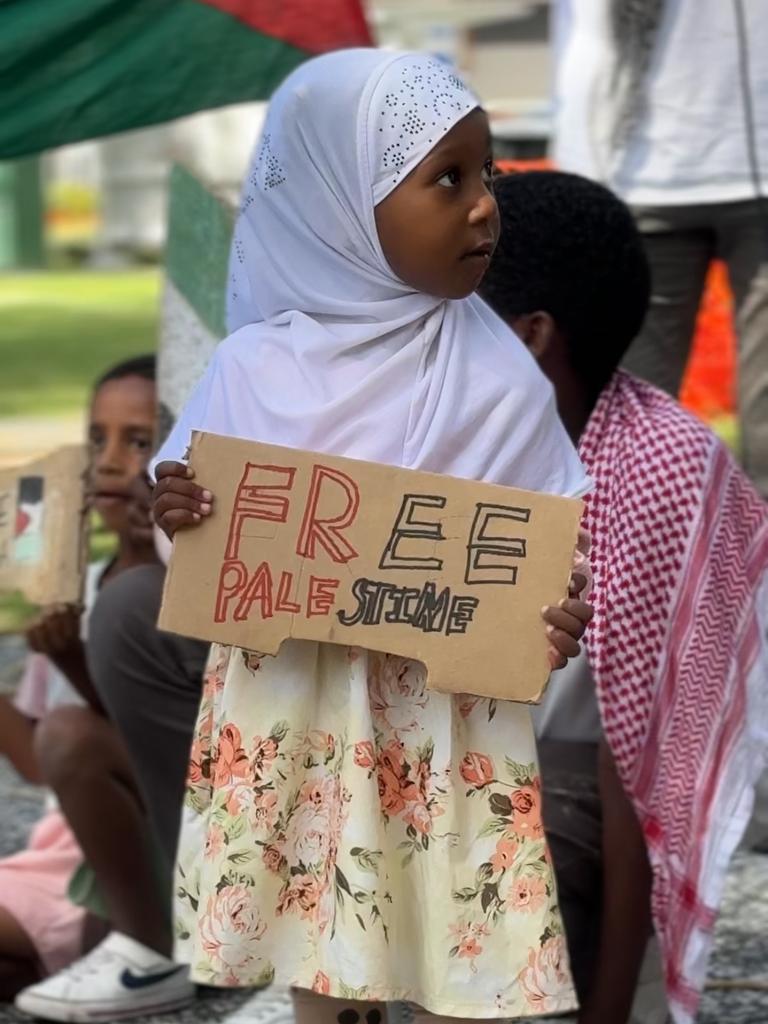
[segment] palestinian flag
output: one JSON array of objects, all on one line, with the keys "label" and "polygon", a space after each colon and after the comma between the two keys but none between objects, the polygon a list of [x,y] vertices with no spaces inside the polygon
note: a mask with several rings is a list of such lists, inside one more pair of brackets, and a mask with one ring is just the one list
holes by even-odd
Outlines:
[{"label": "palestinian flag", "polygon": [[68,143],[167,121],[189,113],[236,102],[267,98],[287,73],[308,57],[327,50],[371,43],[359,0],[0,0],[0,158],[13,158]]}]

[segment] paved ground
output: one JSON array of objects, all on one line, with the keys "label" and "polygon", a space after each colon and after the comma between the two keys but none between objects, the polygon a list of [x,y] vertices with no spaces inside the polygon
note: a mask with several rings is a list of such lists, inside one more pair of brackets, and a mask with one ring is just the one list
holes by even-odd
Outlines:
[{"label": "paved ground", "polygon": [[[711,977],[729,984],[737,984],[748,978],[762,983],[764,990],[740,987],[710,987],[706,992],[697,1024],[768,1024],[768,856],[744,851],[734,859],[727,887],[711,965]],[[269,990],[255,996],[240,993],[214,994],[204,996],[190,1009],[169,1017],[147,1019],[143,1024],[212,1024],[219,1021],[228,1024],[292,1024],[288,996],[282,991]],[[0,856],[10,853],[21,845],[40,808],[40,794],[36,789],[21,782],[7,765],[0,763]],[[0,636],[0,690],[8,691],[19,670],[23,653],[17,641]],[[27,1020],[7,1007],[0,1006],[0,1024],[21,1024]]]}]

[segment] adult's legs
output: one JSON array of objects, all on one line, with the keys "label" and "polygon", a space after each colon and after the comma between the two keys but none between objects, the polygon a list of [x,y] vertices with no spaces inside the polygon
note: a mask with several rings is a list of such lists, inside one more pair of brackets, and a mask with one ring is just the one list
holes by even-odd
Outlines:
[{"label": "adult's legs", "polygon": [[156,628],[165,570],[159,565],[146,565],[122,573],[102,589],[89,620],[88,659],[91,676],[106,710],[123,738],[145,808],[166,862],[169,889],[174,864],[189,752],[201,695],[202,679],[209,645],[162,632]]},{"label": "adult's legs", "polygon": [[651,269],[652,289],[650,308],[642,330],[630,347],[623,364],[624,368],[675,396],[679,391],[691,347],[697,314],[709,265],[715,253],[715,232],[707,221],[706,207],[638,207],[633,210],[638,227],[642,234]]},{"label": "adult's legs", "polygon": [[167,956],[171,948],[170,907],[161,894],[152,856],[152,848],[146,837],[146,819],[127,752],[115,727],[90,709],[76,706],[62,706],[48,714],[39,724],[36,738],[37,754],[46,781],[56,793],[62,809],[95,876],[113,929]]},{"label": "adult's legs", "polygon": [[768,498],[768,203],[755,201],[725,204],[717,208],[718,253],[727,263],[735,304],[737,333],[739,341],[738,402],[741,430],[741,456],[744,467],[764,497]]}]

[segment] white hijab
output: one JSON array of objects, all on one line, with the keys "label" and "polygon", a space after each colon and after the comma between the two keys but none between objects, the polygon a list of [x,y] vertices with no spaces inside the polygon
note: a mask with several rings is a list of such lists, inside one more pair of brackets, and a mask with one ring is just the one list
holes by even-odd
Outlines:
[{"label": "white hijab", "polygon": [[448,301],[414,291],[395,276],[384,258],[375,227],[374,209],[430,151],[442,136],[479,103],[448,67],[425,55],[356,48],[325,55],[301,65],[275,93],[245,184],[231,251],[228,325],[233,332],[221,344],[156,460],[183,458],[192,428],[565,495],[581,495],[590,482],[557,416],[552,389],[521,342],[478,297]]}]

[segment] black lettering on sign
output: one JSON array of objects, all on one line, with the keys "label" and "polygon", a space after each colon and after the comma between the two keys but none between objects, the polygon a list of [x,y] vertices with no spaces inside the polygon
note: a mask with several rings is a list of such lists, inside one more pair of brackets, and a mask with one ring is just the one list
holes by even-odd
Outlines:
[{"label": "black lettering on sign", "polygon": [[371,583],[371,588],[363,621],[364,625],[378,625],[382,619],[384,602],[387,596],[393,591],[397,589],[394,585],[386,583]]},{"label": "black lettering on sign", "polygon": [[448,618],[445,634],[449,635],[458,633],[465,634],[468,626],[472,622],[475,611],[479,604],[479,599],[468,596],[456,595],[453,599]]},{"label": "black lettering on sign", "polygon": [[450,590],[447,586],[437,595],[436,586],[433,582],[427,582],[423,588],[413,613],[412,625],[424,632],[443,632],[450,604]]},{"label": "black lettering on sign", "polygon": [[418,588],[397,587],[393,590],[391,596],[391,606],[385,615],[385,622],[395,624],[410,624],[414,614],[414,605],[418,600],[422,590]]},{"label": "black lettering on sign", "polygon": [[367,595],[370,582],[363,578],[358,578],[352,585],[351,589],[353,595],[357,601],[357,607],[351,614],[339,609],[337,616],[341,624],[347,626],[353,626],[358,624],[362,621],[365,614],[367,599]]},{"label": "black lettering on sign", "polygon": [[531,509],[478,502],[468,545],[465,581],[468,585],[487,584],[502,584],[513,585],[517,583],[518,567],[513,561],[526,558],[526,538],[493,535],[491,523],[495,520],[506,520],[517,523],[529,523]]},{"label": "black lettering on sign", "polygon": [[394,569],[432,571],[441,571],[444,561],[435,557],[409,557],[397,554],[398,546],[402,539],[440,541],[444,540],[441,523],[413,518],[414,510],[421,508],[444,508],[446,504],[445,497],[427,495],[405,494],[392,533],[382,555],[379,565],[379,569]]},{"label": "black lettering on sign", "polygon": [[390,583],[359,578],[353,582],[351,589],[358,606],[351,611],[339,610],[336,617],[343,626],[391,624],[405,624],[426,633],[444,633],[448,635],[466,632],[479,604],[479,598],[463,595],[453,595],[447,586],[438,593],[434,582],[428,582],[421,588],[398,587]]}]

